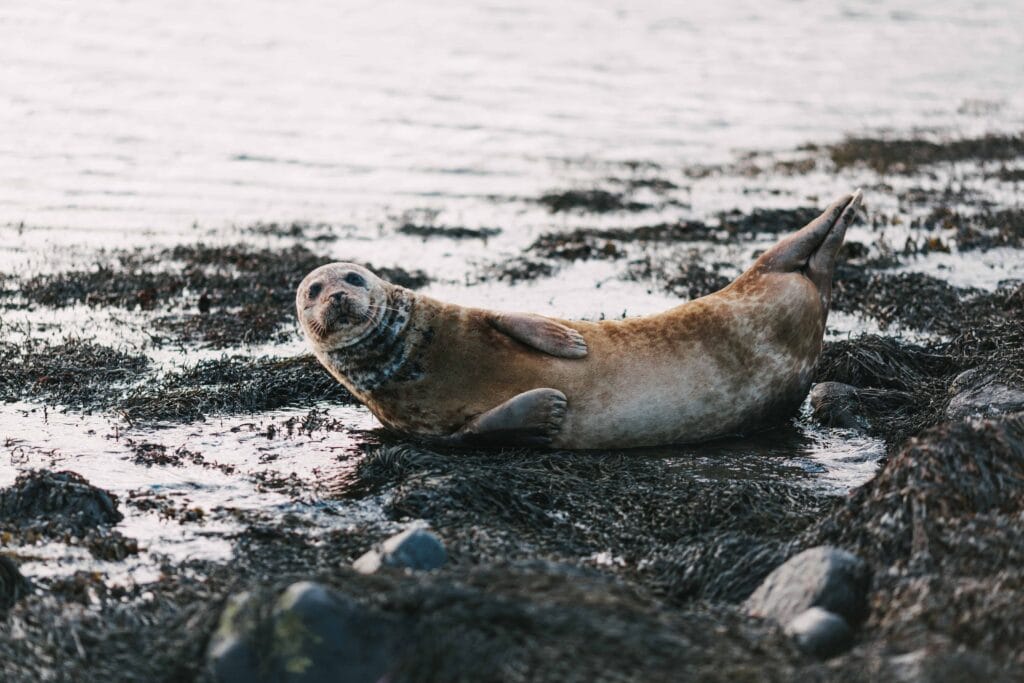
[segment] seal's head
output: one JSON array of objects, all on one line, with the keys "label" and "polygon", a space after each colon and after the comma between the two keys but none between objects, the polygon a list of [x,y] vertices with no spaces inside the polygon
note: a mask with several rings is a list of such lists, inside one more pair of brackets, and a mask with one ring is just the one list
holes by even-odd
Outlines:
[{"label": "seal's head", "polygon": [[297,315],[301,326],[314,348],[325,351],[358,343],[378,326],[388,306],[388,284],[363,267],[352,263],[332,263],[317,268],[306,276],[298,288],[296,296]]}]

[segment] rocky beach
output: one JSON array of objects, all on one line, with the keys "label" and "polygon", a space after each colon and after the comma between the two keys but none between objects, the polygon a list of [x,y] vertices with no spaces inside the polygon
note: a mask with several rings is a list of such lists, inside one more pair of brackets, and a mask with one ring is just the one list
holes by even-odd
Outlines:
[{"label": "rocky beach", "polygon": [[[683,676],[711,680],[1017,680],[1024,671],[1017,643],[1022,636],[1021,516],[1024,510],[1024,220],[1017,201],[1024,144],[1018,135],[972,139],[854,139],[802,148],[781,159],[762,152],[716,168],[627,167],[599,187],[550,192],[532,201],[567,227],[528,239],[519,250],[478,265],[465,287],[495,282],[514,291],[596,261],[618,280],[686,300],[725,285],[761,247],[814,216],[818,206],[740,209],[634,226],[635,213],[679,213],[694,185],[736,178],[755,196],[777,196],[767,187],[822,172],[864,186],[868,206],[844,247],[835,282],[834,315],[846,331],[828,336],[810,398],[790,423],[746,439],[635,452],[450,451],[427,449],[379,429],[310,356],[252,353],[296,337],[291,301],[297,279],[329,258],[316,248],[344,240],[331,225],[244,225],[230,245],[195,241],[151,249],[99,249],[68,270],[4,274],[1,389],[5,420],[41,424],[44,433],[8,435],[2,447],[18,474],[0,490],[3,553],[1,645],[5,680],[246,680],[299,666],[298,680],[325,680],[325,666],[359,680],[653,680]],[[74,334],[40,321],[69,308],[104,317],[114,334],[147,339],[136,347]],[[399,221],[386,229],[428,243],[492,240],[482,227]],[[96,484],[101,455],[76,459],[74,431],[109,444],[103,457],[131,465],[137,481],[113,487]],[[998,252],[1006,276],[988,288],[956,285],[930,257],[966,270]],[[410,289],[430,286],[431,275],[398,263],[369,265]],[[404,529],[419,529],[407,557],[390,562],[379,544]],[[153,484],[175,474],[231,492]],[[319,451],[316,468],[294,468],[306,447]],[[61,424],[62,442],[50,450],[45,434],[47,423]],[[192,545],[220,544],[217,552],[181,552],[182,536]],[[846,461],[860,462],[844,479],[828,480]],[[343,642],[334,649],[314,644],[327,633]],[[601,226],[569,227],[595,215]],[[724,247],[737,259],[705,257]],[[257,455],[239,459],[226,442]]]},{"label": "rocky beach", "polygon": [[[200,2],[13,0],[0,6],[0,536],[0,681],[119,681],[1020,681],[1024,679],[1024,170],[1024,8],[1013,1],[853,4],[840,2],[664,3],[656,0],[468,3]],[[857,187],[865,202],[839,254],[824,344],[807,400],[771,430],[707,443],[612,451],[434,448],[388,431],[311,357],[295,319],[295,289],[307,272],[330,261],[353,261],[410,290],[462,305],[586,320],[632,319],[723,288],[772,244]]]}]

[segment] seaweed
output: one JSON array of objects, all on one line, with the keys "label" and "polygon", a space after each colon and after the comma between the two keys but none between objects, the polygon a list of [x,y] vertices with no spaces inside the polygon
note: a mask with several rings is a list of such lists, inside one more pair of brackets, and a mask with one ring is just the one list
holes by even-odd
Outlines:
[{"label": "seaweed", "polygon": [[833,163],[839,169],[863,165],[881,174],[892,173],[906,174],[918,172],[921,168],[937,164],[964,161],[1002,161],[1011,160],[1024,155],[1024,136],[1014,135],[988,134],[980,137],[934,141],[918,138],[907,139],[872,137],[852,137],[826,148]]},{"label": "seaweed", "polygon": [[566,212],[576,210],[593,213],[604,213],[624,211],[634,212],[647,210],[653,207],[649,204],[635,201],[627,198],[622,194],[599,189],[571,190],[547,193],[541,196],[537,201],[552,213]]},{"label": "seaweed", "polygon": [[426,238],[439,237],[458,240],[469,239],[478,239],[485,240],[498,235],[503,231],[499,228],[490,228],[486,227],[476,228],[470,228],[459,226],[441,226],[429,224],[417,224],[408,222],[401,225],[397,231],[402,234]]},{"label": "seaweed", "polygon": [[1022,663],[1014,645],[1023,635],[1024,607],[1018,595],[1024,584],[1024,536],[1018,520],[1024,508],[1024,413],[991,420],[939,425],[907,443],[877,477],[858,489],[811,533],[814,542],[838,543],[888,570],[875,575],[871,617],[867,626],[872,635],[906,647],[921,647],[938,633],[956,643]]},{"label": "seaweed", "polygon": [[0,342],[0,354],[6,359],[0,366],[0,401],[13,401],[28,398],[43,398],[63,405],[80,408],[91,408],[108,402],[121,393],[126,387],[142,378],[150,365],[148,357],[142,354],[135,354],[90,342],[72,338],[54,345],[33,341],[19,345],[8,342]]},{"label": "seaweed", "polygon": [[130,422],[179,421],[195,421],[214,414],[231,414],[266,411],[292,405],[307,405],[321,401],[352,403],[355,399],[310,354],[287,358],[264,357],[255,359],[238,356],[203,361],[166,375],[158,381],[135,387],[115,407]]},{"label": "seaweed", "polygon": [[[283,327],[293,320],[293,305],[296,286],[308,272],[330,260],[300,245],[278,250],[256,248],[243,244],[215,246],[199,243],[175,246],[155,252],[133,251],[116,251],[94,269],[36,275],[21,283],[19,294],[29,303],[60,307],[78,304],[148,310],[194,309],[167,314],[156,319],[154,341],[162,343],[161,332],[185,342],[201,342],[212,348],[224,348],[240,344],[284,340],[290,333]],[[366,263],[368,268],[392,283],[414,289],[424,286],[430,279],[421,271],[410,271],[397,267],[377,267]]]}]

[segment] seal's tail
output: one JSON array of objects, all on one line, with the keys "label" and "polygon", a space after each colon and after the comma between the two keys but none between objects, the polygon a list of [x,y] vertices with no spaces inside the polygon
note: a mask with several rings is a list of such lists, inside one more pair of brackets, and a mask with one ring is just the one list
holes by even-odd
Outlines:
[{"label": "seal's tail", "polygon": [[836,256],[844,238],[847,227],[851,224],[862,201],[862,194],[859,189],[852,194],[845,195],[834,202],[817,218],[792,235],[780,241],[759,258],[752,269],[756,272],[786,272],[803,271],[819,290],[827,310],[830,300],[832,279]]}]

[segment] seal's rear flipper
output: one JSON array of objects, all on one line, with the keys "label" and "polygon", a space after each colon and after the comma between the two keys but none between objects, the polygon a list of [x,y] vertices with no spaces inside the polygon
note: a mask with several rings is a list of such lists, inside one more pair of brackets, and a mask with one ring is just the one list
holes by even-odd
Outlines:
[{"label": "seal's rear flipper", "polygon": [[499,331],[535,349],[557,357],[575,359],[586,357],[588,351],[586,342],[578,331],[556,321],[539,315],[524,313],[489,313],[487,318],[490,325]]},{"label": "seal's rear flipper", "polygon": [[836,256],[845,236],[846,229],[853,221],[862,199],[862,192],[858,190],[852,194],[844,196],[831,204],[820,216],[792,235],[780,241],[759,258],[752,269],[756,272],[790,272],[803,271],[820,291],[826,311],[830,300],[832,279]]},{"label": "seal's rear flipper", "polygon": [[561,391],[549,388],[538,388],[517,395],[494,408],[478,415],[452,435],[439,439],[443,443],[456,446],[478,446],[482,445],[505,446],[550,446],[554,437],[559,433],[566,413],[567,399]]}]

